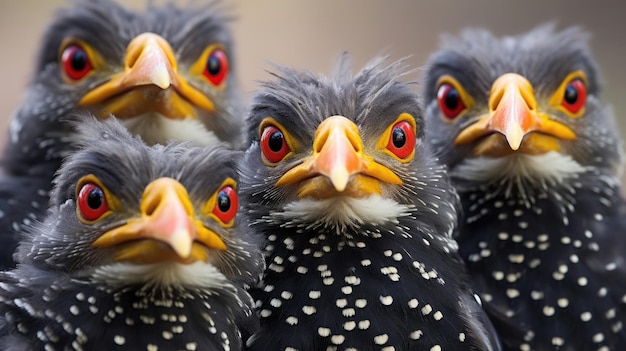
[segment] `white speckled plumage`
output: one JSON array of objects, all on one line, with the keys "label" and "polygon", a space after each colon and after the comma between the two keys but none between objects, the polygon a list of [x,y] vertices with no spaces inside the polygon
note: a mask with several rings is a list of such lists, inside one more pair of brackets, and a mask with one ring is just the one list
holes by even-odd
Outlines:
[{"label": "white speckled plumage", "polygon": [[[507,350],[618,350],[626,347],[626,334],[623,329],[626,318],[626,266],[623,258],[626,251],[626,241],[621,233],[626,229],[626,207],[619,178],[622,159],[622,144],[609,109],[600,102],[598,70],[586,44],[587,33],[576,27],[557,32],[552,24],[512,37],[498,38],[483,30],[467,30],[458,37],[447,37],[442,48],[430,58],[423,92],[427,103],[428,140],[449,169],[461,198],[464,216],[458,237],[461,254],[467,263],[476,288]],[[477,147],[489,138],[496,142],[497,133],[484,135],[469,143],[454,143],[461,131],[492,111],[488,93],[497,79],[508,73],[518,73],[531,84],[536,106],[530,105],[547,123],[559,123],[574,132],[574,138],[555,138],[535,150],[513,151],[495,147],[492,155]],[[452,76],[464,91],[465,102],[473,101],[456,116],[446,118],[437,100],[437,93],[443,76]],[[570,74],[585,77],[583,90],[578,90],[574,97],[586,99],[571,113],[564,107],[567,97],[567,89],[558,97],[558,85],[567,83]],[[553,135],[541,130],[527,134],[521,141],[521,147],[536,142],[535,135]]]}]

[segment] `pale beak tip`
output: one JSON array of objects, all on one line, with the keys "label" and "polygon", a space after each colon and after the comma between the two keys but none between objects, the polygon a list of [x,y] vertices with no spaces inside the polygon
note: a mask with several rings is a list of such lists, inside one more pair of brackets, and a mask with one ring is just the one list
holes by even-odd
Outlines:
[{"label": "pale beak tip", "polygon": [[342,192],[346,189],[349,179],[350,176],[348,172],[343,168],[339,168],[341,169],[335,169],[332,173],[330,177],[329,177],[333,186],[337,192]]},{"label": "pale beak tip", "polygon": [[170,244],[174,251],[182,258],[187,258],[191,255],[192,247],[192,242],[190,232],[184,229],[178,229],[172,235]]},{"label": "pale beak tip", "polygon": [[506,132],[506,138],[509,145],[512,150],[514,151],[518,150],[525,134],[518,125],[510,125]]},{"label": "pale beak tip", "polygon": [[154,84],[164,90],[170,87],[171,83],[172,83],[171,80],[170,75],[166,67],[162,66],[157,69],[155,69],[153,73],[151,75],[151,79]]}]

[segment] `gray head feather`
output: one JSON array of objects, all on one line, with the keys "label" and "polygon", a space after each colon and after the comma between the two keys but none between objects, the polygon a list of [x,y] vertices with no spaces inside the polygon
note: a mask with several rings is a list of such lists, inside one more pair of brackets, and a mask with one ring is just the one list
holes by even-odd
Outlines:
[{"label": "gray head feather", "polygon": [[[525,77],[532,84],[539,110],[550,113],[550,117],[570,127],[577,135],[577,141],[562,141],[562,150],[583,165],[592,165],[614,175],[619,171],[621,163],[621,142],[615,128],[612,113],[599,99],[600,79],[597,65],[588,46],[589,34],[579,27],[571,27],[557,32],[555,24],[547,24],[520,35],[499,38],[486,30],[466,29],[458,36],[445,35],[440,49],[430,57],[424,81],[424,97],[427,104],[426,111],[429,135],[429,139],[436,152],[446,164],[453,168],[472,153],[471,146],[452,145],[459,130],[487,112],[489,92],[494,81],[504,73],[517,73]],[[557,111],[547,110],[546,103],[568,74],[578,70],[584,71],[587,79],[587,91],[586,114],[581,118],[570,118]],[[437,103],[437,81],[444,75],[452,75],[474,100],[477,105],[452,124],[443,122]]]}]

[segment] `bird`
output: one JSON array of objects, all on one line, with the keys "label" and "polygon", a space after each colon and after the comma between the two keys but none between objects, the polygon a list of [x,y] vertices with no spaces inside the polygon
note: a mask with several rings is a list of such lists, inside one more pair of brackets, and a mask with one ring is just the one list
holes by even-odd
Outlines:
[{"label": "bird", "polygon": [[137,136],[132,136],[117,119],[98,120],[85,115],[75,125],[80,136],[78,149],[65,160],[56,177],[50,205],[45,217],[24,229],[24,238],[18,249],[16,268],[0,272],[0,350],[242,350],[242,337],[258,325],[252,298],[244,289],[259,279],[264,263],[259,241],[240,225],[239,213],[237,161],[242,151],[233,151],[219,143],[201,147],[179,142],[148,146]]},{"label": "bird", "polygon": [[28,84],[21,104],[10,119],[7,140],[0,159],[3,173],[0,183],[0,222],[1,234],[0,269],[13,266],[12,253],[18,242],[10,233],[19,231],[21,226],[41,217],[48,204],[51,181],[63,158],[72,152],[72,128],[65,122],[66,116],[82,111],[88,111],[102,119],[116,116],[131,131],[149,144],[165,143],[169,140],[189,140],[201,146],[216,141],[228,142],[233,148],[242,148],[242,101],[236,79],[232,36],[229,26],[231,19],[226,8],[215,0],[205,5],[178,7],[172,4],[160,6],[151,4],[142,12],[133,11],[109,0],[79,0],[60,10],[43,35],[32,78]]},{"label": "bird", "polygon": [[253,97],[246,120],[249,147],[240,163],[242,213],[252,231],[265,239],[266,266],[261,283],[250,287],[262,325],[246,342],[247,350],[439,350],[443,349],[498,350],[499,345],[488,319],[470,286],[464,266],[451,236],[456,226],[458,197],[446,178],[445,169],[432,158],[425,147],[422,111],[419,98],[404,79],[413,72],[403,59],[389,63],[389,56],[375,57],[353,77],[350,54],[345,53],[339,57],[332,77],[278,65],[271,73],[275,79],[262,82]]},{"label": "bird", "polygon": [[560,29],[554,23],[539,25],[524,33],[499,37],[485,29],[467,28],[458,35],[445,35],[440,48],[428,60],[423,78],[423,92],[427,129],[426,138],[437,157],[447,166],[462,203],[460,227],[458,235],[459,251],[467,265],[474,284],[506,350],[626,350],[626,332],[623,328],[626,321],[626,266],[624,260],[626,249],[626,209],[620,177],[623,154],[623,143],[610,108],[601,99],[600,69],[589,47],[589,32],[577,25]]}]

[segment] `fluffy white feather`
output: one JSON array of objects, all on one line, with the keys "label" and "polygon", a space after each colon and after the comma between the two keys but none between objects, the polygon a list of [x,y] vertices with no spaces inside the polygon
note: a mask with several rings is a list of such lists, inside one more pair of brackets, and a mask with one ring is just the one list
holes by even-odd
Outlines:
[{"label": "fluffy white feather", "polygon": [[173,120],[157,114],[149,114],[126,120],[121,120],[122,124],[132,133],[141,136],[147,144],[153,145],[156,144],[164,144],[171,140],[184,140],[189,141],[198,146],[204,146],[219,141],[219,138],[212,132],[208,130],[200,121],[192,119],[177,120]]},{"label": "fluffy white feather", "polygon": [[213,265],[202,262],[197,262],[190,264],[183,264],[171,262],[153,264],[145,264],[117,263],[100,267],[91,272],[90,279],[96,283],[102,283],[114,288],[117,288],[134,284],[143,284],[149,287],[184,287],[221,288],[230,285],[228,279],[217,269]]},{"label": "fluffy white feather", "polygon": [[515,192],[520,193],[524,198],[528,193],[529,189],[543,189],[547,186],[555,186],[561,184],[566,179],[578,176],[587,170],[570,156],[555,152],[551,152],[539,155],[514,154],[508,157],[496,158],[481,157],[468,159],[451,171],[452,176],[457,179],[465,180],[480,184],[491,183],[505,184],[504,188],[507,195]]},{"label": "fluffy white feather", "polygon": [[398,218],[409,215],[410,206],[400,204],[393,200],[375,195],[365,198],[341,197],[320,200],[308,199],[302,199],[287,204],[282,211],[272,212],[267,219],[272,222],[283,223],[288,227],[303,226],[309,227],[313,226],[334,227],[340,228],[348,226],[353,227],[358,227],[367,220],[369,224],[378,225],[390,222],[398,224]]}]

